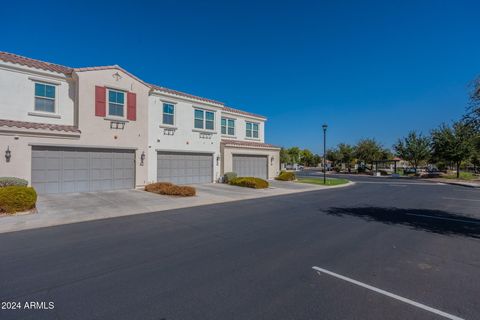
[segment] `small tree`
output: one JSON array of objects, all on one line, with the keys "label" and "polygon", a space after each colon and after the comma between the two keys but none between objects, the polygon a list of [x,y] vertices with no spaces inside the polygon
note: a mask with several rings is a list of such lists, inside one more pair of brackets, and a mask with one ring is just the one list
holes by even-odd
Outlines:
[{"label": "small tree", "polygon": [[292,164],[301,162],[300,161],[300,154],[301,150],[297,147],[292,147],[288,149],[287,152],[288,153],[290,157],[290,162],[291,160]]},{"label": "small tree", "polygon": [[349,172],[350,172],[352,166],[355,160],[355,148],[349,144],[341,143],[337,146],[339,152],[341,156],[341,160],[346,166]]},{"label": "small tree", "polygon": [[451,126],[442,124],[439,128],[432,131],[432,146],[433,154],[435,158],[453,162],[456,167],[456,175],[458,179],[460,175],[460,167],[461,163],[469,158],[472,154],[472,142],[473,134],[472,127],[462,122],[456,122]]},{"label": "small tree", "polygon": [[399,139],[397,143],[393,146],[396,153],[399,157],[409,162],[413,167],[416,173],[419,164],[425,160],[429,159],[431,153],[430,140],[429,138],[415,132],[411,131],[407,136],[402,139]]},{"label": "small tree", "polygon": [[282,147],[280,150],[280,163],[283,164],[287,164],[291,162],[289,153],[288,153],[286,149]]},{"label": "small tree", "polygon": [[313,166],[314,159],[314,155],[313,154],[310,150],[306,149],[305,149],[300,152],[300,162],[305,166]]},{"label": "small tree", "polygon": [[386,150],[374,139],[361,139],[357,144],[355,148],[355,156],[358,160],[367,164],[372,164],[376,160],[382,160],[386,155]]}]

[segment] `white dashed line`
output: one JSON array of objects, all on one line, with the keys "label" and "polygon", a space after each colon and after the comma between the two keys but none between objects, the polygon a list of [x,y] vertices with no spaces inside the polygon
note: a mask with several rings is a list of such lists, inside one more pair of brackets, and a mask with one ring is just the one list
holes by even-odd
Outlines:
[{"label": "white dashed line", "polygon": [[469,201],[480,202],[480,200],[478,199],[471,199],[461,198],[457,198],[443,197],[443,199],[451,200],[464,201]]},{"label": "white dashed line", "polygon": [[337,278],[351,283],[373,291],[403,302],[438,315],[442,316],[449,319],[456,320],[464,320],[464,319],[431,307],[425,305],[406,298],[400,296],[386,291],[369,285],[361,282],[338,274],[315,266],[311,268],[315,270],[320,274],[324,273]]}]

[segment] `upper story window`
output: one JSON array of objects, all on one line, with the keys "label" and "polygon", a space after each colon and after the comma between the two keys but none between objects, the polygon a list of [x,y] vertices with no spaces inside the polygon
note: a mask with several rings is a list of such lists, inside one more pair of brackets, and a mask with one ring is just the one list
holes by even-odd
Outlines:
[{"label": "upper story window", "polygon": [[55,86],[47,84],[41,83],[35,83],[35,104],[34,109],[35,111],[55,113],[55,100],[56,90]]},{"label": "upper story window", "polygon": [[109,116],[113,116],[124,117],[124,116],[125,96],[124,98],[125,93],[120,91],[108,89],[108,114]]},{"label": "upper story window", "polygon": [[235,121],[234,119],[222,118],[221,121],[221,133],[225,135],[229,135],[234,136],[235,134]]},{"label": "upper story window", "polygon": [[194,128],[199,129],[214,130],[214,122],[215,116],[214,112],[206,111],[199,109],[195,109],[194,112]]},{"label": "upper story window", "polygon": [[259,136],[259,127],[258,123],[247,122],[246,125],[246,137],[251,138],[258,138]]},{"label": "upper story window", "polygon": [[174,125],[174,117],[175,107],[173,104],[169,103],[164,103],[163,106],[163,124],[170,125]]}]

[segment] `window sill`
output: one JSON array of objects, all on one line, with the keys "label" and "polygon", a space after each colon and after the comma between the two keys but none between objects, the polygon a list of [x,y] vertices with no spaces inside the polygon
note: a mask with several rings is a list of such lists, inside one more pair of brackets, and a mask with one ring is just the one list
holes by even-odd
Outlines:
[{"label": "window sill", "polygon": [[214,130],[198,129],[192,129],[193,132],[197,132],[207,134],[216,134],[218,133]]},{"label": "window sill", "polygon": [[237,139],[237,137],[233,135],[229,135],[223,134],[222,135],[221,134],[222,138]]},{"label": "window sill", "polygon": [[160,124],[159,127],[163,129],[173,130],[177,130],[178,128],[176,126],[172,125]]},{"label": "window sill", "polygon": [[60,114],[45,112],[39,112],[35,111],[37,112],[28,112],[28,115],[31,116],[36,116],[40,117],[53,118],[60,119],[61,117],[61,115]]},{"label": "window sill", "polygon": [[104,120],[109,121],[113,121],[127,123],[130,121],[125,119],[125,118],[110,116],[107,117],[104,117]]},{"label": "window sill", "polygon": [[262,140],[259,138],[255,138],[245,137],[245,140],[260,141]]}]

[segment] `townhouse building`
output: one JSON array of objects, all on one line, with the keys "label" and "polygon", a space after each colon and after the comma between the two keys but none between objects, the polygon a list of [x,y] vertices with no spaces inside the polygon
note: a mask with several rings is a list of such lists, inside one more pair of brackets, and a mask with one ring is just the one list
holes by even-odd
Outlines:
[{"label": "townhouse building", "polygon": [[72,68],[0,51],[0,154],[4,154],[0,162],[0,176],[13,176],[26,179],[41,194],[138,188],[155,181],[168,181],[181,184],[210,183],[218,181],[225,172],[233,171],[242,176],[254,176],[271,179],[279,173],[279,148],[265,143],[265,117],[228,107],[220,102],[147,83],[117,65],[81,68]]}]

